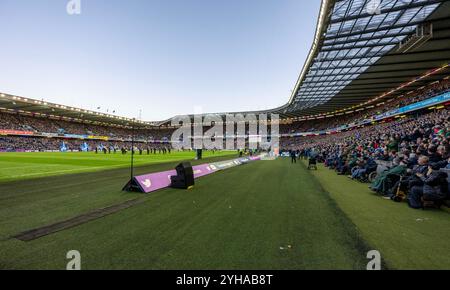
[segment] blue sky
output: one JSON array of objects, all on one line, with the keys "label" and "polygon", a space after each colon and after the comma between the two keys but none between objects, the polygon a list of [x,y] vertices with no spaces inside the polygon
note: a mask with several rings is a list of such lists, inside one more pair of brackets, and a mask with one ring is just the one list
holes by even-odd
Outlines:
[{"label": "blue sky", "polygon": [[175,115],[193,113],[195,107],[201,107],[204,113],[268,109],[285,104],[289,98],[312,42],[321,0],[81,0],[82,15],[67,15],[66,10],[67,0],[0,0],[0,33],[2,40],[0,47],[0,91],[7,93],[90,109],[101,107],[101,111],[114,110],[121,116],[138,117],[141,109],[143,120],[151,121],[166,119]]}]

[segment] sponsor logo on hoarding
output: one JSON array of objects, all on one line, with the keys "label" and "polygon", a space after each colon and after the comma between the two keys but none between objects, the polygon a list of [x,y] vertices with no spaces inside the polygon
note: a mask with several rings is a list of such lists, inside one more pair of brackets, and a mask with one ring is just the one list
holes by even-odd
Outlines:
[{"label": "sponsor logo on hoarding", "polygon": [[0,135],[34,135],[34,132],[28,131],[11,130],[0,130]]},{"label": "sponsor logo on hoarding", "polygon": [[56,133],[41,133],[42,136],[47,137],[57,137],[60,136]]},{"label": "sponsor logo on hoarding", "polygon": [[152,184],[150,180],[148,179],[144,179],[146,180],[141,183],[147,188],[150,188]]},{"label": "sponsor logo on hoarding", "polygon": [[68,138],[81,139],[85,139],[89,136],[85,135],[69,134],[64,134],[64,137]]},{"label": "sponsor logo on hoarding", "polygon": [[87,137],[89,138],[88,139],[102,140],[107,141],[109,140],[109,137],[105,136],[95,136],[91,135]]}]

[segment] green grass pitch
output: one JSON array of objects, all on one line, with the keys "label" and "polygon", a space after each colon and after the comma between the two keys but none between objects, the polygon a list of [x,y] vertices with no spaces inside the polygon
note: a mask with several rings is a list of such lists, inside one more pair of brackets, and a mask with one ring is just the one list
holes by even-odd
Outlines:
[{"label": "green grass pitch", "polygon": [[[130,165],[131,152],[123,156],[120,152],[108,154],[100,153],[96,154],[92,152],[86,153],[76,152],[78,153],[0,153],[0,182],[5,181],[17,180],[63,174],[70,174],[84,172],[100,171],[107,169],[129,167]],[[142,155],[135,153],[134,162],[136,166],[192,159],[195,153],[188,151],[181,152],[174,151],[169,154],[153,154],[147,155],[145,151]],[[217,151],[213,153],[212,151],[204,151],[204,157],[213,156],[225,156],[236,155],[236,152],[224,151]]]},{"label": "green grass pitch", "polygon": [[[2,178],[0,182],[0,269],[66,269],[66,252],[77,249],[81,254],[81,269],[365,269],[367,262],[366,254],[370,250],[380,250],[384,267],[392,269],[449,269],[450,220],[448,210],[413,211],[405,205],[386,201],[368,192],[367,185],[348,180],[320,166],[317,172],[307,171],[304,163],[292,165],[287,158],[274,161],[260,161],[220,172],[198,179],[194,189],[187,191],[166,189],[147,195],[120,191],[129,178],[128,162],[130,157],[87,154],[36,153],[0,155]],[[18,241],[9,237],[22,231],[64,220],[93,210],[120,203],[133,198],[143,198],[144,202],[126,210],[29,242]],[[180,160],[193,159],[193,152],[170,156],[137,156],[136,174],[172,169]],[[201,161],[192,161],[193,164],[235,158],[236,152],[216,153]],[[55,164],[51,170],[45,164]],[[10,170],[4,170],[5,164],[9,166]],[[41,166],[47,170],[41,172]]]}]

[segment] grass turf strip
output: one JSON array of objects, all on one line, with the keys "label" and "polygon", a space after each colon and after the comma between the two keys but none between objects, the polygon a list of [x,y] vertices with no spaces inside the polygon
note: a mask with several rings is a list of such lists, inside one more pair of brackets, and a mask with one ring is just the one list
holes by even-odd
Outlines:
[{"label": "grass turf strip", "polygon": [[389,268],[402,269],[450,269],[450,213],[446,210],[414,210],[408,207],[406,203],[396,203],[392,201],[383,199],[369,190],[367,184],[354,181],[342,176],[338,176],[334,171],[327,169],[320,165],[319,170],[312,173],[345,213],[357,226],[365,240],[369,241],[374,250],[380,251],[383,260]]},{"label": "grass turf strip", "polygon": [[[367,262],[365,256],[368,250],[352,222],[341,212],[334,202],[305,168],[299,165],[293,166],[286,160],[281,159],[273,162],[257,162],[199,179],[194,190],[186,191],[167,189],[150,194],[142,204],[89,223],[26,243],[15,240],[2,241],[0,249],[0,268],[37,268],[64,269],[67,262],[65,258],[67,251],[74,249],[81,251],[83,269],[294,269],[364,269]],[[122,176],[118,178],[112,172],[96,172],[89,175],[59,176],[46,181],[39,179],[42,188],[47,188],[38,193],[10,187],[10,205],[0,205],[0,216],[8,218],[7,226],[2,228],[2,236],[36,225],[41,225],[60,220],[62,213],[68,210],[74,212],[81,208],[76,203],[105,204],[108,195],[117,195],[126,178]],[[67,182],[78,181],[77,185],[67,186]],[[46,200],[50,201],[53,205],[46,208]]]}]

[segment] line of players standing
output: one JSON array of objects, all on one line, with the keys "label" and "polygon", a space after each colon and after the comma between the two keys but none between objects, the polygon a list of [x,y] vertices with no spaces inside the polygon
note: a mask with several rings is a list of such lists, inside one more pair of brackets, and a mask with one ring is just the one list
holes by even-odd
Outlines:
[{"label": "line of players standing", "polygon": [[[139,155],[143,155],[144,151],[145,149],[145,151],[147,155],[154,154],[171,154],[172,150],[170,147],[161,146],[159,147],[146,147],[144,150],[142,147],[137,147],[133,148],[133,154],[139,153]],[[105,154],[112,154],[110,153],[116,154],[119,149],[122,155],[126,155],[130,149],[131,148],[125,147],[112,146],[108,148],[104,147],[100,150],[97,146],[95,149],[95,153],[97,154],[101,151]]]}]

